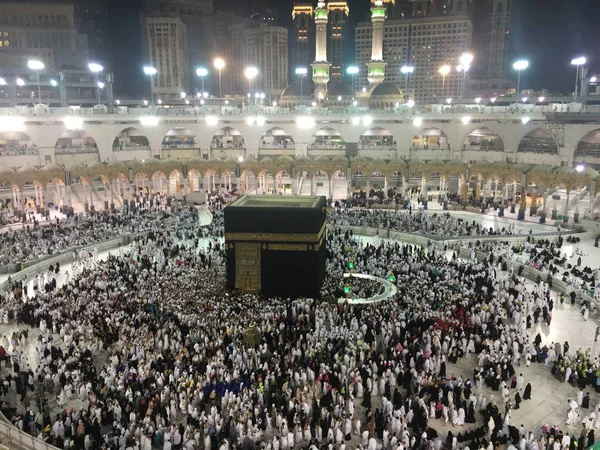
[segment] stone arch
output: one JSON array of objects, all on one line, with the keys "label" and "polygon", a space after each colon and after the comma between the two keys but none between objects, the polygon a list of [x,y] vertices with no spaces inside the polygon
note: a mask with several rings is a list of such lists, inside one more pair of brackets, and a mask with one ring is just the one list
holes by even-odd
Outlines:
[{"label": "stone arch", "polygon": [[162,147],[164,150],[175,149],[191,149],[196,147],[196,143],[195,141],[196,135],[189,129],[182,127],[177,127],[168,131],[164,137],[162,143]]},{"label": "stone arch", "polygon": [[151,177],[151,180],[154,191],[158,193],[168,193],[168,178],[166,174],[161,170],[155,170]]},{"label": "stone arch", "polygon": [[518,146],[518,152],[540,153],[549,154],[558,154],[558,144],[553,134],[549,130],[539,127],[531,130],[523,137],[521,139]]},{"label": "stone arch", "polygon": [[37,154],[38,150],[36,146],[28,135],[20,131],[4,131],[0,133],[0,155],[5,156],[32,154]]},{"label": "stone arch", "polygon": [[268,130],[264,133],[260,139],[259,144],[259,148],[263,148],[270,149],[268,148],[285,149],[295,149],[295,142],[292,136],[288,132],[283,129],[279,127],[273,127]]},{"label": "stone arch", "polygon": [[396,143],[393,135],[388,129],[381,127],[373,127],[363,133],[359,139],[359,149],[374,150],[395,147]]},{"label": "stone arch", "polygon": [[423,128],[414,136],[411,142],[411,148],[416,149],[423,149],[436,150],[447,149],[449,141],[445,132],[439,128]]},{"label": "stone arch", "polygon": [[183,191],[184,187],[184,181],[183,172],[178,169],[174,169],[169,173],[168,178],[168,195],[174,195],[178,193]]},{"label": "stone arch", "polygon": [[201,190],[201,182],[203,177],[200,170],[194,168],[188,169],[188,189],[192,192],[196,192]]},{"label": "stone arch", "polygon": [[213,136],[211,142],[211,148],[216,149],[245,149],[245,140],[242,134],[236,129],[230,126],[226,126],[217,131]]},{"label": "stone arch", "polygon": [[252,190],[257,189],[258,185],[257,181],[258,179],[256,175],[253,170],[249,169],[244,169],[240,174],[239,181],[239,187],[242,193],[246,193]]},{"label": "stone arch", "polygon": [[113,142],[113,151],[150,150],[150,143],[147,137],[135,127],[128,127],[120,132],[115,138]]},{"label": "stone arch", "polygon": [[93,137],[87,135],[85,131],[81,129],[75,129],[71,130],[67,130],[60,135],[55,145],[55,153],[58,154],[94,153],[98,153],[98,148],[96,142]]},{"label": "stone arch", "polygon": [[600,158],[600,129],[596,129],[587,133],[578,143],[574,155],[576,157],[593,157]]},{"label": "stone arch", "polygon": [[315,132],[311,137],[311,142],[309,148],[318,149],[346,149],[346,143],[342,136],[338,131],[331,127],[322,127]]},{"label": "stone arch", "polygon": [[505,147],[503,139],[498,132],[488,127],[479,127],[472,130],[465,138],[463,142],[463,149],[468,150],[497,151],[504,151]]}]

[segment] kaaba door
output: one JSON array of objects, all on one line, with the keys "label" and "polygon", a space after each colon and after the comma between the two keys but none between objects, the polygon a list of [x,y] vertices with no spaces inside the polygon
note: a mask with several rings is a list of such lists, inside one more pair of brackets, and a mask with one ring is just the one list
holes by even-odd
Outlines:
[{"label": "kaaba door", "polygon": [[246,292],[252,292],[261,290],[261,249],[259,243],[235,243],[236,273],[235,287]]}]

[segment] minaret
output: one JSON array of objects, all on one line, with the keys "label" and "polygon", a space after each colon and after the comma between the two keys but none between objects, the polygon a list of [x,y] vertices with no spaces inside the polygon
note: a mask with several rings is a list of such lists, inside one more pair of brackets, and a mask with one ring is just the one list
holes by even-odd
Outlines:
[{"label": "minaret", "polygon": [[316,98],[320,100],[324,98],[327,90],[327,84],[330,78],[329,72],[330,72],[331,63],[327,61],[327,30],[328,16],[329,12],[325,5],[325,1],[319,1],[317,7],[314,11],[316,30],[316,44],[315,61],[311,65],[313,73],[312,78],[316,86],[315,91]]},{"label": "minaret", "polygon": [[386,13],[386,8],[383,4],[383,0],[376,0],[371,8],[372,16],[372,52],[371,61],[367,63],[368,71],[367,77],[372,89],[385,80],[385,69],[387,64],[383,59],[383,30]]}]

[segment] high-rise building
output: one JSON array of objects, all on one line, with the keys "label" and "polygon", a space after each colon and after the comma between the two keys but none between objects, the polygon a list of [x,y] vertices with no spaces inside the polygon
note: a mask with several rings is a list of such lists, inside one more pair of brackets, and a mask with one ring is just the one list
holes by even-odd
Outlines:
[{"label": "high-rise building", "polygon": [[294,3],[292,14],[293,26],[291,48],[291,62],[290,67],[293,74],[297,67],[308,68],[315,59],[315,36],[314,9],[312,3]]},{"label": "high-rise building", "polygon": [[112,61],[110,31],[110,24],[108,16],[108,0],[76,0],[74,3],[74,13],[76,28],[87,36],[89,51],[89,55],[92,60],[99,62],[106,66],[110,66]]},{"label": "high-rise building", "polygon": [[490,8],[489,15],[489,40],[487,44],[487,76],[489,79],[500,78],[506,78],[508,75],[508,61],[509,41],[511,22],[512,0],[491,0],[489,3]]},{"label": "high-rise building", "polygon": [[345,72],[346,59],[345,61],[348,33],[348,24],[349,12],[348,1],[331,1],[327,3],[327,8],[329,12],[327,34],[327,55],[329,62],[331,62],[330,76],[333,81],[340,81]]},{"label": "high-rise building", "polygon": [[[189,71],[188,77],[192,77],[196,68],[201,65],[206,65],[208,59],[210,55],[210,46],[206,39],[206,35],[203,25],[204,19],[213,15],[214,11],[214,7],[213,0],[144,0],[144,11],[143,15],[151,17],[165,14],[169,16],[177,15],[186,27],[187,32],[188,62],[187,66]],[[145,36],[143,41],[148,41]]]},{"label": "high-rise building", "polygon": [[[420,103],[438,103],[449,97],[458,98],[462,93],[464,79],[462,74],[453,70],[445,77],[439,74],[440,67],[447,64],[454,68],[457,64],[460,56],[471,49],[472,35],[472,23],[467,15],[450,15],[385,21],[383,29],[383,60],[387,62],[385,80],[401,87],[406,87],[406,77],[401,72],[401,67],[405,65],[414,66],[414,72],[410,77],[410,85],[408,90],[414,100]],[[361,68],[366,66],[371,57],[373,34],[373,24],[369,22],[359,23],[356,29],[356,61]],[[369,87],[365,70],[361,70],[358,87]]]},{"label": "high-rise building", "polygon": [[145,21],[148,55],[149,62],[157,69],[157,73],[153,78],[153,92],[156,97],[178,98],[180,93],[189,90],[189,62],[187,32],[186,26],[176,14],[172,17],[146,17]]},{"label": "high-rise building", "polygon": [[253,83],[255,91],[264,93],[269,97],[277,96],[287,87],[288,71],[288,30],[285,28],[266,25],[262,23],[261,27],[245,29],[241,32],[244,44],[244,61],[246,66],[255,66],[258,70],[258,75]]},{"label": "high-rise building", "polygon": [[48,2],[16,2],[3,2],[0,6],[0,67],[25,67],[28,59],[36,58],[44,62],[46,66],[58,71],[64,68],[86,68],[89,60],[87,40],[86,36],[79,34],[75,25],[73,4]]},{"label": "high-rise building", "polygon": [[214,15],[203,17],[201,25],[204,32],[203,44],[206,48],[206,57],[203,64],[212,72],[208,82],[212,87],[211,94],[218,93],[218,79],[217,72],[213,65],[214,58],[222,58],[226,65],[221,74],[221,87],[223,95],[241,94],[246,92],[246,84],[244,76],[244,51],[245,45],[242,34],[245,29],[258,27],[260,22],[234,14],[216,10]]}]

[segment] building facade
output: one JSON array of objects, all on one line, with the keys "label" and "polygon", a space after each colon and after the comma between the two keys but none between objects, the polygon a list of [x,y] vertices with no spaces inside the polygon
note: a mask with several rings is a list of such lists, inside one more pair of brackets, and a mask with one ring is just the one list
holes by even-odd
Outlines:
[{"label": "building facade", "polygon": [[58,71],[64,68],[81,68],[86,66],[89,60],[87,38],[83,35],[78,34],[75,24],[73,5],[64,3],[22,2],[3,2],[0,6],[0,67],[26,67],[28,59],[38,59],[44,62],[46,66]]},{"label": "building facade", "polygon": [[74,4],[74,12],[76,29],[87,36],[89,51],[89,55],[92,60],[99,62],[106,66],[111,66],[112,56],[111,49],[110,24],[108,14],[108,0],[77,0]]},{"label": "building facade", "polygon": [[[400,70],[403,65],[410,65],[415,68],[410,77],[408,91],[410,97],[419,103],[439,103],[448,98],[458,98],[462,93],[464,79],[462,74],[453,70],[461,54],[470,50],[472,41],[472,24],[467,15],[444,16],[432,16],[430,17],[395,20],[385,20],[383,34],[383,60],[387,62],[385,81],[395,84],[406,90],[406,77]],[[359,23],[356,29],[356,61],[361,71],[358,81],[359,88],[369,88],[366,65],[371,57],[373,35],[371,22]],[[453,69],[445,78],[439,74],[439,68],[446,64],[450,65]]]},{"label": "building facade", "polygon": [[[295,73],[295,69],[300,67],[309,69],[310,65],[315,59],[315,36],[314,9],[312,3],[294,3],[292,14],[293,24],[291,39],[291,47],[290,72],[293,77]],[[310,69],[307,73],[310,79]]]},{"label": "building facade", "polygon": [[187,28],[179,17],[146,17],[145,21],[147,41],[146,46],[148,50],[148,58],[151,64],[157,69],[157,73],[153,78],[153,92],[156,97],[177,98],[182,91],[186,92],[189,88],[189,58],[187,44]]},{"label": "building facade", "polygon": [[[211,41],[206,40],[211,36],[204,29],[205,18],[212,17],[214,10],[213,0],[145,0],[143,17],[146,16],[150,17],[160,15],[175,16],[179,17],[186,27],[187,35],[188,61],[187,66],[189,70],[188,77],[193,77],[195,68],[206,64],[207,59],[210,57]],[[142,30],[144,28],[142,19]],[[143,41],[147,41],[146,36]]]},{"label": "building facade", "polygon": [[332,81],[340,81],[344,75],[347,62],[346,59],[346,53],[348,42],[348,36],[349,26],[348,26],[349,12],[348,1],[331,1],[326,4],[329,11],[329,18],[327,27],[327,60],[331,63],[330,76]]},{"label": "building facade", "polygon": [[244,61],[246,66],[254,66],[258,68],[258,75],[255,82],[253,83],[257,91],[259,90],[270,98],[275,98],[288,86],[288,31],[286,28],[270,26],[264,24],[257,28],[246,29],[242,31],[242,36],[244,44]]}]

